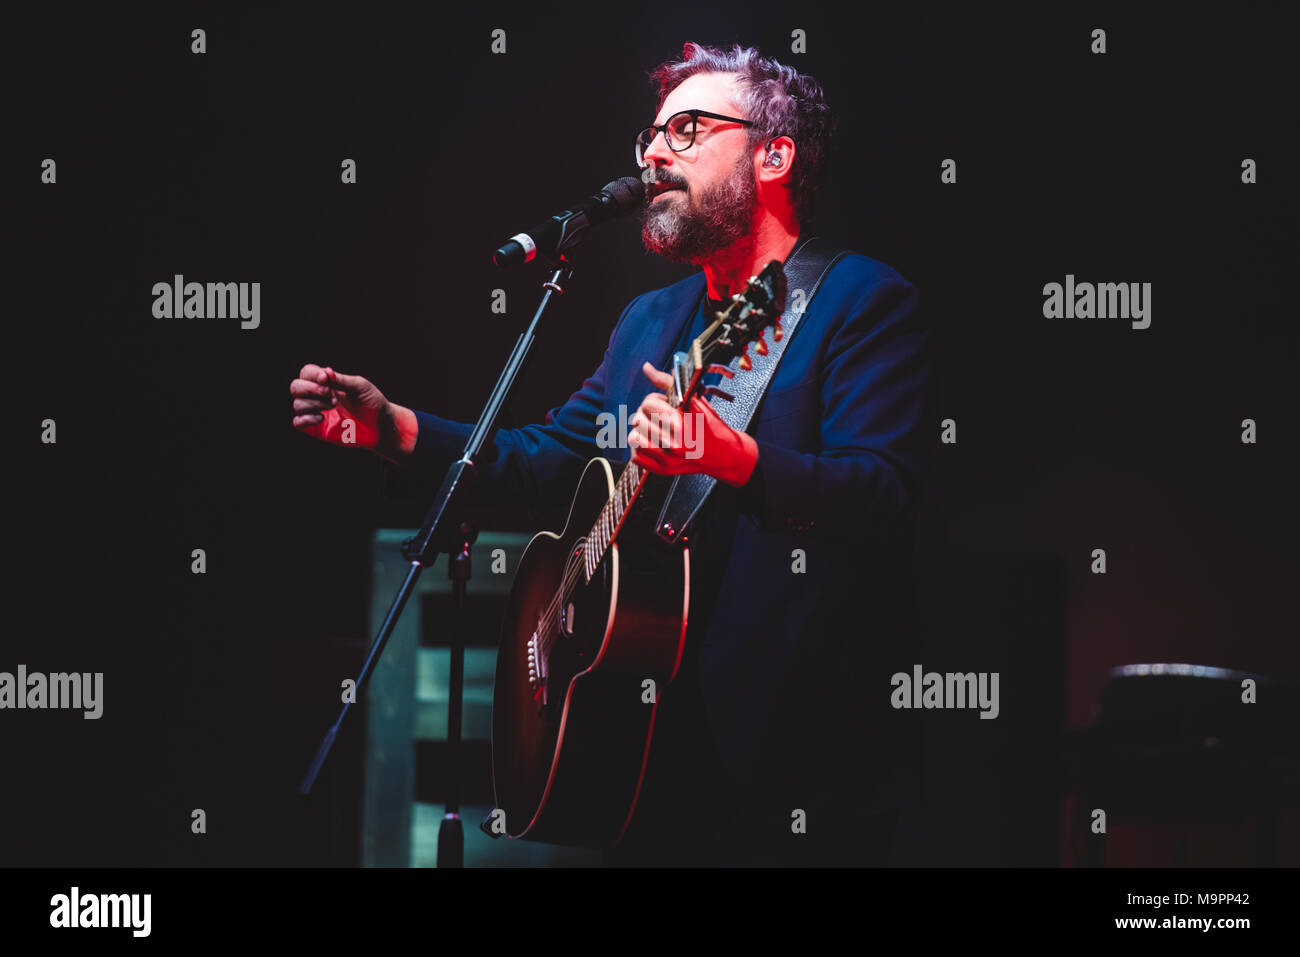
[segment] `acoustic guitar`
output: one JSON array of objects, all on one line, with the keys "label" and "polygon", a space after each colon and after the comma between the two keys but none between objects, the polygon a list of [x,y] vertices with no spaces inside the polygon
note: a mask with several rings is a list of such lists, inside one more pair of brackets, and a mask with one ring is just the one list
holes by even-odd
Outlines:
[{"label": "acoustic guitar", "polygon": [[[631,462],[620,469],[598,456],[585,465],[563,531],[535,534],[522,555],[508,603],[497,662],[493,708],[492,759],[495,798],[508,837],[582,846],[609,847],[619,842],[631,821],[641,788],[660,699],[681,664],[690,605],[690,551],[685,534],[667,543],[653,529],[671,481]],[[673,356],[668,401],[675,408],[685,407],[693,395],[726,394],[715,386],[701,387],[704,374],[735,376],[729,364],[739,356],[738,371],[749,371],[748,345],[766,355],[762,334],[769,324],[777,341],[783,335],[778,318],[786,294],[782,262],[773,260],[739,292],[689,348]]]}]

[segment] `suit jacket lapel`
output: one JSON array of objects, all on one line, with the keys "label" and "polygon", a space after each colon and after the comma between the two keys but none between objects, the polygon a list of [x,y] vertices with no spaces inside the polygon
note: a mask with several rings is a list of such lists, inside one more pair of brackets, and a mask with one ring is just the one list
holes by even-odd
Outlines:
[{"label": "suit jacket lapel", "polygon": [[671,351],[694,315],[705,287],[705,275],[701,272],[667,290],[657,298],[653,315],[645,314],[634,317],[640,330],[627,354],[628,366],[625,370],[625,381],[612,391],[610,410],[616,414],[619,402],[627,404],[629,417],[653,387],[640,368],[643,361],[649,361],[661,370],[666,368],[671,358]]}]

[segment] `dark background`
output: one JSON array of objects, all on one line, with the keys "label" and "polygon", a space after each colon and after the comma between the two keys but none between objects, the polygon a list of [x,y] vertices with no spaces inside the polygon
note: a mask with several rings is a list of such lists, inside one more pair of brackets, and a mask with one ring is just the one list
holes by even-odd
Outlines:
[{"label": "dark background", "polygon": [[[375,457],[321,444],[292,431],[288,385],[306,361],[368,376],[396,402],[472,421],[538,297],[539,268],[497,273],[488,256],[502,239],[634,169],[632,138],[655,114],[647,72],[688,41],[749,44],[820,79],[840,122],[816,229],[890,265],[919,286],[937,334],[942,416],[957,420],[958,444],[939,445],[917,553],[928,611],[945,647],[966,652],[933,666],[995,671],[994,627],[961,603],[984,553],[1045,556],[1056,580],[1039,702],[1047,729],[1088,724],[1112,665],[1179,660],[1282,675],[1297,673],[1295,518],[1297,173],[1294,22],[1281,4],[1137,12],[1125,5],[1077,4],[1035,11],[750,2],[605,7],[478,4],[443,10],[357,7],[42,9],[10,24],[11,107],[5,177],[17,202],[4,368],[11,374],[8,563],[0,670],[105,672],[105,717],[94,723],[67,712],[0,712],[0,864],[343,864],[357,861],[359,737],[346,736],[313,804],[300,805],[292,792],[366,646],[371,530],[417,524],[430,490],[410,489]],[[595,369],[619,311],[635,295],[688,274],[644,252],[633,224],[618,223],[580,252],[570,294],[554,308],[507,425],[538,421]],[[1042,287],[1070,273],[1080,281],[1153,283],[1153,325],[1142,332],[1122,320],[1045,320]],[[262,324],[152,318],[152,285],[179,273],[194,281],[262,282]],[[1145,861],[1141,834],[1131,834],[1116,860]],[[1092,28],[1108,30],[1108,54],[1089,53]],[[58,161],[58,185],[39,183],[43,158]],[[939,183],[942,159],[958,160],[958,184]],[[209,834],[189,833],[194,807],[208,811]],[[58,444],[38,443],[43,418],[57,420]],[[1242,158],[1258,161],[1258,185],[1240,183]],[[1107,549],[1108,574],[1090,574],[1091,550]],[[208,574],[189,573],[194,547],[207,549]],[[1240,443],[1244,417],[1258,421],[1258,445]],[[789,54],[792,29],[807,30],[807,54]],[[490,313],[491,290],[507,290],[508,314]],[[507,30],[507,55],[488,52],[495,27]],[[193,27],[207,30],[207,54],[189,52]],[[357,185],[339,182],[343,158],[357,160]],[[501,527],[542,527],[503,512]]]}]

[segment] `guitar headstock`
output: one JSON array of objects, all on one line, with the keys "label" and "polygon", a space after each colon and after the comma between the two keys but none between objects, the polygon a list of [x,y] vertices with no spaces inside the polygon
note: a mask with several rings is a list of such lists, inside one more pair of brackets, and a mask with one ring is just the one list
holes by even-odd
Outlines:
[{"label": "guitar headstock", "polygon": [[753,367],[746,350],[750,343],[757,343],[758,354],[766,354],[767,348],[762,338],[764,330],[771,325],[777,326],[773,336],[779,340],[781,333],[778,320],[786,298],[786,281],[781,260],[771,260],[759,275],[749,278],[744,292],[735,294],[727,308],[718,314],[716,321],[708,327],[694,343],[693,352],[697,358],[697,368],[705,368],[714,362],[727,366],[736,355],[741,355],[740,368],[746,371]]}]

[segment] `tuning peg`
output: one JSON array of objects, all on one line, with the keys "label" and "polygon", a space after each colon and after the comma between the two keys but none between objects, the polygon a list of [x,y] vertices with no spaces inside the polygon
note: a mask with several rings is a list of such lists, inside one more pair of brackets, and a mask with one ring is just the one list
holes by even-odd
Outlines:
[{"label": "tuning peg", "polygon": [[773,334],[774,342],[782,339],[783,335],[783,331],[779,317],[774,323]]},{"label": "tuning peg", "polygon": [[738,366],[742,371],[752,371],[752,363],[747,353],[748,345],[746,345],[745,350],[740,354]]},{"label": "tuning peg", "polygon": [[768,355],[768,348],[765,341],[760,334],[760,336],[756,341],[755,349],[758,354],[764,356]]},{"label": "tuning peg", "polygon": [[724,365],[715,363],[708,366],[706,370],[705,374],[719,374],[727,378],[734,378],[734,372]]}]

